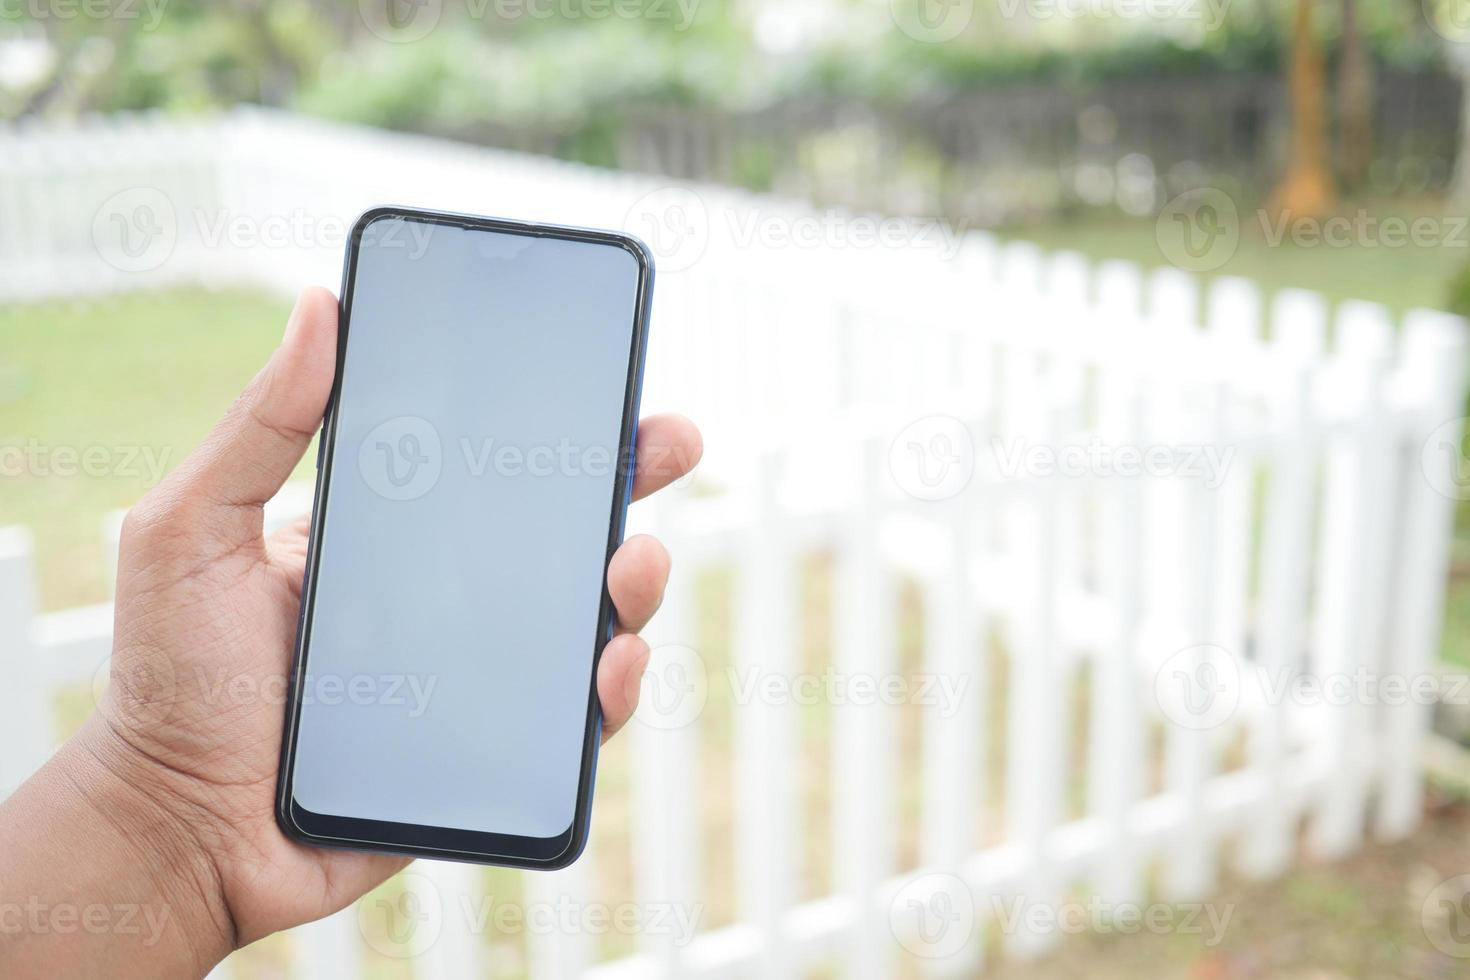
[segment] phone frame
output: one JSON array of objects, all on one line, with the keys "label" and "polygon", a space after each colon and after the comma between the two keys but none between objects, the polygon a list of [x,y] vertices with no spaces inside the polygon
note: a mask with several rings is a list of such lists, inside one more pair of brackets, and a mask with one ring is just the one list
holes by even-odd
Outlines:
[{"label": "phone frame", "polygon": [[359,251],[364,233],[377,220],[389,218],[520,235],[587,242],[621,248],[633,255],[639,271],[604,568],[623,539],[627,507],[632,495],[635,444],[654,277],[654,262],[649,248],[636,237],[619,232],[503,219],[387,205],[365,211],[354,224],[347,245],[342,276],[335,377],[325,412],[317,456],[317,473],[293,662],[288,686],[276,805],[277,824],[289,838],[310,845],[483,864],[552,870],[570,865],[583,851],[587,841],[602,717],[596,689],[597,670],[605,644],[612,638],[617,619],[604,574],[597,631],[594,637],[584,740],[575,809],[569,829],[554,837],[542,838],[319,814],[303,809],[294,799],[294,767],[322,537],[327,516],[326,503],[336,451],[338,402],[341,393]]}]

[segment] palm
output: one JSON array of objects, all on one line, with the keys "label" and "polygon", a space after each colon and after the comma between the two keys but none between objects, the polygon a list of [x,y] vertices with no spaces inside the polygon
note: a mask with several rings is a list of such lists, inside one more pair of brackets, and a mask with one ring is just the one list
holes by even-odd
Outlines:
[{"label": "palm", "polygon": [[[284,838],[274,822],[274,800],[282,730],[284,693],[293,649],[306,547],[306,524],[298,523],[263,541],[183,570],[155,561],[133,569],[133,554],[123,553],[122,589],[151,598],[153,608],[175,609],[164,642],[134,642],[153,632],[153,621],[133,622],[131,594],[120,594],[116,667],[119,695],[114,704],[117,730],[140,752],[163,763],[172,774],[172,788],[192,807],[201,808],[232,832],[211,845],[223,854],[215,859],[240,944],[337,910],[408,863],[400,859],[304,847]],[[145,544],[141,551],[152,559],[157,550]]]}]

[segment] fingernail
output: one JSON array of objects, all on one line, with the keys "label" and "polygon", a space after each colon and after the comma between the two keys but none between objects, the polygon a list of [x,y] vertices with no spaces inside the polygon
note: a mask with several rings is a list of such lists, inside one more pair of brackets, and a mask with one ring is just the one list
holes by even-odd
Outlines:
[{"label": "fingernail", "polygon": [[636,660],[625,681],[625,698],[628,704],[636,704],[640,698],[643,679],[647,676],[647,670],[651,656],[651,649],[641,654]]},{"label": "fingernail", "polygon": [[282,345],[289,343],[297,329],[301,318],[301,314],[305,293],[301,292],[298,296],[288,318],[282,340]]}]

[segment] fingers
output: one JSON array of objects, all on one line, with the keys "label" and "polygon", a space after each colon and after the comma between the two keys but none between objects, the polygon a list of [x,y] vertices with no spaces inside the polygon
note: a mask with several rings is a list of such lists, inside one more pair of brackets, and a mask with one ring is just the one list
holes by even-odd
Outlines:
[{"label": "fingers", "polygon": [[636,635],[630,633],[617,636],[605,647],[599,663],[597,686],[603,717],[602,737],[604,741],[616,734],[632,716],[638,705],[641,681],[650,656],[648,644]]},{"label": "fingers", "polygon": [[625,631],[636,633],[642,630],[660,606],[669,575],[671,562],[668,552],[658,540],[648,535],[637,535],[623,542],[608,565],[608,590],[617,611],[620,628]]},{"label": "fingers", "polygon": [[691,471],[703,455],[703,442],[699,430],[689,419],[676,415],[654,415],[640,420],[637,432],[633,500],[640,499],[668,485]]},{"label": "fingers", "polygon": [[184,506],[193,520],[234,544],[260,534],[260,506],[272,497],[293,471],[320,425],[333,380],[336,353],[337,303],[331,293],[318,287],[303,291],[292,313],[282,341],[269,360],[206,439],[170,479],[164,496]]}]

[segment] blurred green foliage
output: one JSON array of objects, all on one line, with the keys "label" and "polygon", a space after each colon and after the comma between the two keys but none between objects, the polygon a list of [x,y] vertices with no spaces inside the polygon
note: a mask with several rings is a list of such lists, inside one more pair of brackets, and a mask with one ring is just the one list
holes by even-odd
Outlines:
[{"label": "blurred green foliage", "polygon": [[[978,3],[965,33],[946,43],[922,43],[900,31],[888,0],[586,0],[421,0],[438,6],[434,30],[406,44],[384,39],[363,11],[401,0],[88,0],[115,16],[57,16],[62,0],[0,6],[0,61],[0,115],[53,114],[156,108],[189,111],[244,102],[286,106],[358,122],[431,131],[462,130],[480,122],[573,121],[645,106],[745,107],[811,96],[900,103],[953,95],[971,88],[1029,81],[1080,84],[1110,79],[1275,69],[1283,62],[1292,0],[1230,0],[1218,27],[1194,20],[1026,18],[1027,0],[1009,4]],[[1441,48],[1415,4],[1401,0],[1361,0],[1363,31],[1380,63],[1421,68],[1438,63]],[[1336,36],[1338,4],[1321,4],[1325,42]]]}]

